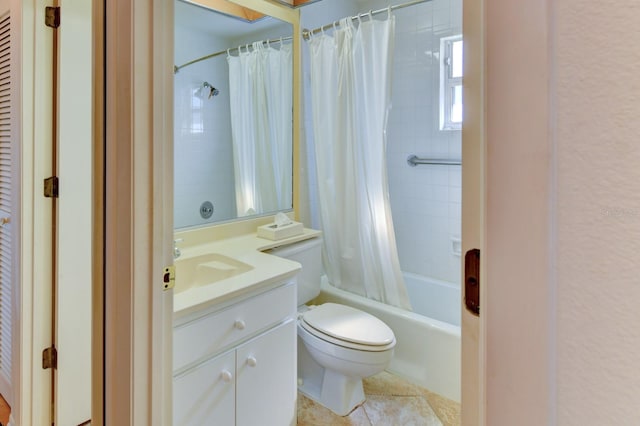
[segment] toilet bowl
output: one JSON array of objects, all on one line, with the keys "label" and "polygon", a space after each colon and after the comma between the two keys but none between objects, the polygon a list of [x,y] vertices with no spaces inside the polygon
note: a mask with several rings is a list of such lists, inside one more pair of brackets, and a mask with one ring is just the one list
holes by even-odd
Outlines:
[{"label": "toilet bowl", "polygon": [[362,379],[379,373],[387,367],[392,357],[396,341],[392,331],[383,322],[371,315],[347,306],[330,303],[326,303],[301,313],[298,320],[298,372],[300,392],[341,416],[347,415],[356,407],[365,401]]},{"label": "toilet bowl", "polygon": [[396,341],[393,331],[383,322],[372,315],[348,306],[332,303],[313,306],[304,305],[319,294],[322,269],[321,264],[321,238],[309,240],[274,249],[269,253],[299,262],[303,267],[298,277],[298,388],[301,393],[341,416],[348,415],[352,410],[365,401],[362,379],[382,372],[388,365],[391,360]]}]

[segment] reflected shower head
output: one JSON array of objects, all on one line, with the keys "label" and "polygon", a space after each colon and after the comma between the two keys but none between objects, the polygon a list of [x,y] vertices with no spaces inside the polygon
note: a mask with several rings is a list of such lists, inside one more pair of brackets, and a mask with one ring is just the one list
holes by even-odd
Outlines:
[{"label": "reflected shower head", "polygon": [[[202,88],[199,90],[208,89],[208,99],[210,99],[210,98],[218,95],[219,94],[219,90],[214,87],[209,83],[205,81],[206,82],[203,82]],[[206,91],[203,93],[207,93]]]}]

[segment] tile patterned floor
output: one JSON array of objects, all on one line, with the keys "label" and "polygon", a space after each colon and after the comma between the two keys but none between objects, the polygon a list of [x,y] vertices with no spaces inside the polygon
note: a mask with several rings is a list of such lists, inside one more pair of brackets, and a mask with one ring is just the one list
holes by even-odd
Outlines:
[{"label": "tile patterned floor", "polygon": [[364,390],[367,398],[363,405],[356,408],[349,416],[341,417],[300,394],[298,401],[298,426],[339,426],[344,425],[367,426],[407,426],[412,425],[419,426],[460,426],[460,404],[438,395],[386,372],[377,375],[364,380]]}]

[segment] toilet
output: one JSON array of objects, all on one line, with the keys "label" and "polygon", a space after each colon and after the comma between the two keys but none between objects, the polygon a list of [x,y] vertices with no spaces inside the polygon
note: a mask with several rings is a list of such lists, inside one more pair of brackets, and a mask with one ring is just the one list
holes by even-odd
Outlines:
[{"label": "toilet", "polygon": [[274,249],[268,253],[295,261],[302,265],[302,269],[298,276],[298,320],[297,324],[298,340],[298,389],[303,394],[341,416],[347,415],[365,400],[362,379],[376,374],[384,370],[391,360],[396,342],[393,331],[383,322],[372,315],[348,306],[332,303],[310,306],[304,305],[319,295],[322,270],[321,260],[322,238],[314,238]]}]

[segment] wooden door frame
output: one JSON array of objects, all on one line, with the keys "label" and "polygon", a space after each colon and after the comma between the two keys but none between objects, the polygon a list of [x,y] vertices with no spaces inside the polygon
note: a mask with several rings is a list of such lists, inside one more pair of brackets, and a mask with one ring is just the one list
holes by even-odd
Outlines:
[{"label": "wooden door frame", "polygon": [[[103,362],[104,380],[94,384],[94,391],[103,396],[104,404],[96,397],[94,405],[94,424],[145,425],[171,424],[170,396],[162,393],[171,389],[171,341],[165,334],[172,321],[172,293],[162,291],[163,267],[172,264],[172,181],[173,98],[171,74],[173,70],[173,33],[165,29],[172,28],[173,0],[115,0],[104,3],[105,64],[105,110],[102,118],[104,127],[104,266],[104,340],[104,361],[100,359],[100,341],[94,344],[94,366]],[[99,310],[101,300],[96,298]]]}]

